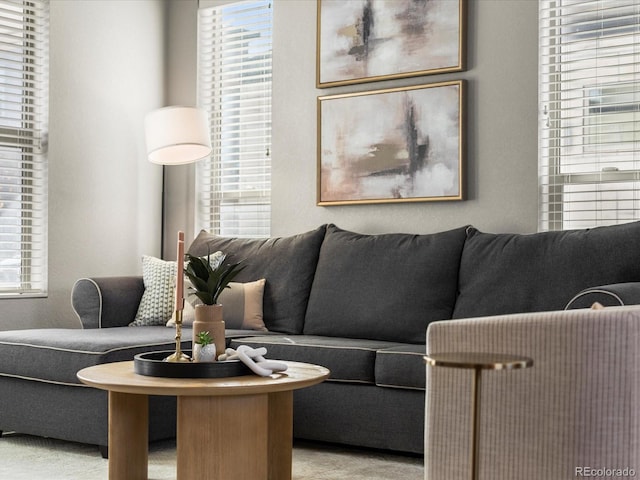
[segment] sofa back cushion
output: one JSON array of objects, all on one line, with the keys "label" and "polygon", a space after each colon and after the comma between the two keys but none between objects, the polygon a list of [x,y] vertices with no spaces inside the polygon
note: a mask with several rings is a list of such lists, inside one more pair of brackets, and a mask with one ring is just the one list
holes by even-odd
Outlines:
[{"label": "sofa back cushion", "polygon": [[410,343],[424,343],[426,327],[432,321],[451,318],[456,296],[458,269],[465,236],[465,228],[428,235],[394,234],[364,235],[342,230],[334,225],[329,225],[321,250],[304,325],[304,334],[383,340]]},{"label": "sofa back cushion", "polygon": [[315,230],[289,237],[262,239],[233,238],[217,236],[202,230],[187,250],[189,254],[205,257],[209,252],[221,251],[227,255],[227,262],[241,262],[246,266],[233,280],[237,282],[249,282],[266,278],[263,300],[263,317],[267,330],[292,334],[302,333],[305,312],[322,242],[325,234],[325,225]]},{"label": "sofa back cushion", "polygon": [[615,283],[640,281],[640,222],[581,230],[562,231],[531,234],[485,234],[470,226],[468,230],[461,261],[459,293],[453,316],[459,318],[563,309],[576,294],[586,288]]}]

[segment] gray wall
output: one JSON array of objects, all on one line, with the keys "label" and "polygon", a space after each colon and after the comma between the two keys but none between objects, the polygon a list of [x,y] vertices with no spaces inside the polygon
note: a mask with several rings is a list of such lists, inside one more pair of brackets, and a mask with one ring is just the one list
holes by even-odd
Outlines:
[{"label": "gray wall", "polygon": [[47,298],[27,299],[0,299],[0,329],[70,326],[75,328],[79,323],[70,306],[70,290],[78,277],[140,273],[140,255],[145,254],[159,255],[160,233],[161,168],[146,161],[144,152],[143,119],[148,111],[163,105],[165,92],[164,74],[165,3],[157,0],[137,0],[124,2],[105,0],[53,0],[51,4],[50,65],[49,207],[49,294]]},{"label": "gray wall", "polygon": [[[468,53],[467,72],[323,89],[315,89],[316,23],[316,2],[312,0],[276,1],[274,13],[273,145],[272,235],[287,235],[313,228],[322,223],[332,222],[343,228],[365,233],[398,232],[427,233],[469,224],[486,231],[535,232],[537,227],[537,0],[470,0],[468,12]],[[467,201],[459,202],[317,207],[316,202],[316,96],[436,82],[453,79],[467,79]]]}]

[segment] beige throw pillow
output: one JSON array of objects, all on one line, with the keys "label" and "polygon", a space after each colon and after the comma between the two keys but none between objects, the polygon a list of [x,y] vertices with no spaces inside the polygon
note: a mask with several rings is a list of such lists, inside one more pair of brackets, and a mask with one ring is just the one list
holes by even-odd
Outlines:
[{"label": "beige throw pillow", "polygon": [[[223,305],[223,315],[226,329],[254,330],[267,331],[263,319],[263,297],[266,280],[261,279],[256,281],[245,283],[231,282],[228,287],[220,295],[217,302]],[[192,295],[190,301],[186,301],[183,313],[183,325],[193,325],[195,314],[194,306],[202,302]],[[175,315],[166,323],[167,328],[175,326]]]}]

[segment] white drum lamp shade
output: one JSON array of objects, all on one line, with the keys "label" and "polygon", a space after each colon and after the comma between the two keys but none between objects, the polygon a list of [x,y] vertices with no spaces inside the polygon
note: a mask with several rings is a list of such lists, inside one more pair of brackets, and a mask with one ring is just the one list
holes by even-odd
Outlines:
[{"label": "white drum lamp shade", "polygon": [[172,106],[163,108],[150,112],[145,119],[145,133],[148,158],[150,162],[165,165],[177,165],[191,163],[207,157],[212,152],[209,125],[207,114],[204,110],[194,107]]}]

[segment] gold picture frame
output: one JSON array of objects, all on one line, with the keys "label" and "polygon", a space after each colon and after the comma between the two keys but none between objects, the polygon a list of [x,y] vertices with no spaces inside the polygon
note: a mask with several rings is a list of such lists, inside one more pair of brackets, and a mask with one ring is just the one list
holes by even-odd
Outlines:
[{"label": "gold picture frame", "polygon": [[317,0],[317,38],[316,87],[320,88],[400,78],[461,71],[465,69],[466,47],[466,0],[430,0],[422,2],[410,0]]},{"label": "gold picture frame", "polygon": [[463,170],[465,143],[464,80],[452,81],[355,93],[322,96],[317,99],[318,128],[317,137],[317,206],[357,204],[464,200],[464,187]]}]

